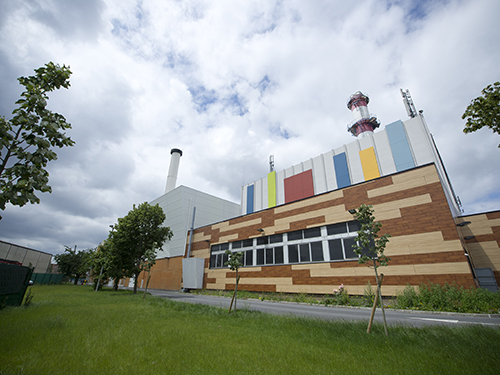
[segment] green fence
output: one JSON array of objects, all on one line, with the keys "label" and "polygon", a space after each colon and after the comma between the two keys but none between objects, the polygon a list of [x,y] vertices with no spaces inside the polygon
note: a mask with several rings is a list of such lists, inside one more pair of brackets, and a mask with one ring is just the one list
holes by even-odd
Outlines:
[{"label": "green fence", "polygon": [[31,280],[32,280],[34,284],[59,284],[62,282],[63,276],[62,274],[39,273],[38,273],[33,273]]},{"label": "green fence", "polygon": [[0,262],[0,305],[20,306],[22,302],[32,274],[33,269],[25,266]]}]

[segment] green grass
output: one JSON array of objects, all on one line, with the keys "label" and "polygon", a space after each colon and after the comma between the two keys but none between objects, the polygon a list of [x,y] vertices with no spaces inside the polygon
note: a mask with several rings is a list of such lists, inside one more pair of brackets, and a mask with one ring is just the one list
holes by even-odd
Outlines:
[{"label": "green grass", "polygon": [[134,295],[127,291],[109,291],[93,292],[90,286],[61,285],[57,286],[33,286],[34,296],[30,307],[8,308],[0,311],[0,374],[231,374],[496,374],[500,365],[500,329],[478,326],[450,328],[442,327],[424,328],[390,327],[388,338],[383,333],[383,326],[375,325],[373,334],[366,334],[366,323],[334,322],[301,318],[281,317],[243,310],[231,315],[225,310],[206,306],[185,304],[148,296],[143,300],[140,294]]}]

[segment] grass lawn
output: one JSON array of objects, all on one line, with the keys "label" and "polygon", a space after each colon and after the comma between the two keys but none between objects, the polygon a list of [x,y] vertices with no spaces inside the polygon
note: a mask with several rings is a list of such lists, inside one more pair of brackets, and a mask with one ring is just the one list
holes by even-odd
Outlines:
[{"label": "grass lawn", "polygon": [[243,310],[230,315],[224,310],[208,306],[184,304],[149,296],[142,300],[142,294],[134,295],[130,292],[105,290],[96,293],[88,286],[59,285],[55,286],[33,286],[34,297],[30,307],[8,308],[0,311],[0,374],[237,374],[498,374],[500,367],[500,329],[480,326],[415,328],[409,327],[389,327],[389,338],[383,334],[383,326],[377,324],[372,334],[366,334],[366,323],[324,321],[304,318],[281,317]]}]

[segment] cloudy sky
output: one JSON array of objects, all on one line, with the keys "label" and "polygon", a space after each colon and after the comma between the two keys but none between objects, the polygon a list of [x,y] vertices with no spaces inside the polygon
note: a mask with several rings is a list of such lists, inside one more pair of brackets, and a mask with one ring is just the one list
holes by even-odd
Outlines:
[{"label": "cloudy sky", "polygon": [[369,108],[384,125],[407,117],[399,89],[409,89],[417,109],[422,109],[466,214],[500,209],[500,137],[487,129],[466,136],[462,131],[465,122],[460,117],[469,103],[487,85],[500,79],[500,2],[496,0],[391,0],[317,0],[313,1],[229,0],[0,0],[0,114],[9,119],[22,90],[16,78],[33,74],[33,70],[50,61],[72,67],[71,88],[51,94],[49,108],[64,115],[73,127],[68,133],[77,145],[58,151],[59,159],[48,166],[53,194],[40,194],[41,204],[18,207],[8,206],[0,223],[0,239],[55,254],[64,251],[64,245],[91,248],[107,237],[110,226],[137,204],[155,199],[164,193],[171,148],[183,149],[177,183],[240,203],[240,187],[267,174],[269,155],[273,154],[278,171],[354,140],[345,127],[353,118],[345,102],[358,89],[370,95]]}]

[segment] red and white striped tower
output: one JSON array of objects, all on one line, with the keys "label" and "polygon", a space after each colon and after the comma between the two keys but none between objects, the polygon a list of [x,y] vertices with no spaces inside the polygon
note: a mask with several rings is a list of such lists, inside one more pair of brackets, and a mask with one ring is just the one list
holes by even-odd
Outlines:
[{"label": "red and white striped tower", "polygon": [[375,115],[369,113],[367,106],[369,102],[369,97],[361,92],[362,91],[358,91],[350,96],[346,106],[350,109],[353,115],[354,119],[348,127],[348,131],[352,133],[355,137],[363,137],[368,132],[373,133],[374,129],[378,128],[380,125]]}]

